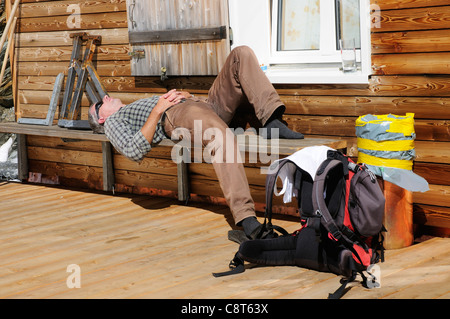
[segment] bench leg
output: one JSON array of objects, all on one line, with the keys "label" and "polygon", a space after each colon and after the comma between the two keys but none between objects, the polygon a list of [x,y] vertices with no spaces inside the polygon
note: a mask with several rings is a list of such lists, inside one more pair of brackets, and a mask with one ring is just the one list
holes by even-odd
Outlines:
[{"label": "bench leg", "polygon": [[187,202],[190,196],[189,187],[189,180],[187,163],[186,162],[182,160],[183,158],[183,147],[178,145],[175,145],[176,150],[176,154],[180,155],[179,159],[181,159],[177,164],[177,171],[178,193],[178,200],[180,201]]},{"label": "bench leg", "polygon": [[28,180],[29,171],[28,168],[27,146],[26,139],[26,135],[22,134],[17,134],[18,159],[18,177],[21,181],[25,181]]},{"label": "bench leg", "polygon": [[188,175],[187,164],[183,162],[178,164],[177,165],[178,189],[178,200],[180,201],[187,202],[189,198],[189,184]]},{"label": "bench leg", "polygon": [[114,191],[114,168],[113,161],[112,148],[110,142],[102,142],[102,146],[103,168],[103,190],[106,191]]}]

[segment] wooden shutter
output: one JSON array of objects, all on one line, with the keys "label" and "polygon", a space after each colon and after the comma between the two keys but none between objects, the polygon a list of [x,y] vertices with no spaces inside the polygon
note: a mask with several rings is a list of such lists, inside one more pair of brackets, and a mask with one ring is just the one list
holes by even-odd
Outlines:
[{"label": "wooden shutter", "polygon": [[217,75],[230,51],[228,12],[228,0],[127,0],[129,40],[132,47],[132,56],[131,63],[132,75],[137,76],[161,75],[161,69],[165,68],[168,76],[173,75]]}]

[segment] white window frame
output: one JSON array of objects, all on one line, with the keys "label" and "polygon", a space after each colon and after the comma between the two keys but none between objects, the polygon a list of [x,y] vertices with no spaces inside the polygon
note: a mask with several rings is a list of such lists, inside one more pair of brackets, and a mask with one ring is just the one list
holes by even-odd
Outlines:
[{"label": "white window frame", "polygon": [[[296,64],[306,60],[308,64],[315,63],[337,63],[341,61],[340,52],[337,51],[335,45],[336,40],[334,34],[330,30],[335,30],[335,22],[334,1],[331,1],[333,5],[329,5],[329,1],[320,1],[321,22],[320,25],[320,48],[317,50],[289,51],[277,51],[278,41],[277,36],[271,36],[271,53],[270,64]],[[278,18],[279,2],[278,0],[274,0],[272,7],[271,30],[272,35],[278,34]],[[328,17],[325,19],[322,17]]]},{"label": "white window frame", "polygon": [[[229,0],[230,18],[230,25],[233,31],[233,41],[232,48],[242,45],[246,45],[252,48],[257,56],[261,65],[268,66],[266,74],[272,83],[290,83],[333,84],[337,83],[348,84],[367,84],[371,73],[370,17],[370,5],[369,0],[360,0],[360,32],[361,50],[357,50],[357,60],[359,67],[356,72],[345,73],[340,70],[341,53],[328,45],[334,42],[321,37],[321,52],[295,51],[276,51],[276,37],[270,36],[277,33],[276,27],[277,23],[271,23],[272,19],[277,18],[278,0],[273,1],[275,10],[272,11],[274,16],[271,16],[270,0]],[[321,13],[327,12],[333,19],[330,23],[334,23],[334,6],[334,0],[321,0]],[[330,32],[321,32],[330,35],[334,40],[335,35]],[[321,27],[326,27],[326,24],[321,23]]]}]

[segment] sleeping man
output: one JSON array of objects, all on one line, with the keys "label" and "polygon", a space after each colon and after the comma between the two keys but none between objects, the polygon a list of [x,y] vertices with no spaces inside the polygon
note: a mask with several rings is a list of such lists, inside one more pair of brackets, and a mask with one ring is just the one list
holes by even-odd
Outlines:
[{"label": "sleeping man", "polygon": [[195,125],[201,124],[202,131],[214,129],[218,134],[202,134],[202,143],[209,151],[212,157],[212,163],[225,198],[237,226],[242,226],[247,238],[254,239],[262,227],[256,217],[254,204],[242,162],[233,157],[231,161],[226,153],[239,154],[236,139],[228,126],[239,107],[243,105],[250,105],[254,110],[256,116],[263,127],[262,136],[270,139],[275,129],[278,138],[301,139],[303,135],[289,129],[280,119],[286,109],[273,86],[259,66],[256,56],[250,48],[243,46],[233,49],[209,91],[207,99],[201,99],[183,91],[172,90],[163,95],[142,99],[126,105],[117,99],[106,95],[101,101],[91,106],[89,110],[89,122],[94,132],[99,133],[104,132],[117,151],[134,161],[140,161],[151,149],[153,144],[158,143],[165,137],[171,138],[180,129],[191,134],[190,139],[194,140]]}]

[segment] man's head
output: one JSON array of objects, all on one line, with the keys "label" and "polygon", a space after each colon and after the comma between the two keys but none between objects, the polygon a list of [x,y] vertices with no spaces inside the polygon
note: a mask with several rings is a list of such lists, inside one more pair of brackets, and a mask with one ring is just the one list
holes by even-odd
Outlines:
[{"label": "man's head", "polygon": [[105,95],[103,99],[100,101],[91,105],[89,109],[88,120],[91,128],[95,133],[102,134],[104,133],[104,129],[103,125],[107,118],[118,111],[121,107],[125,106],[120,99],[112,98],[107,95]]}]

